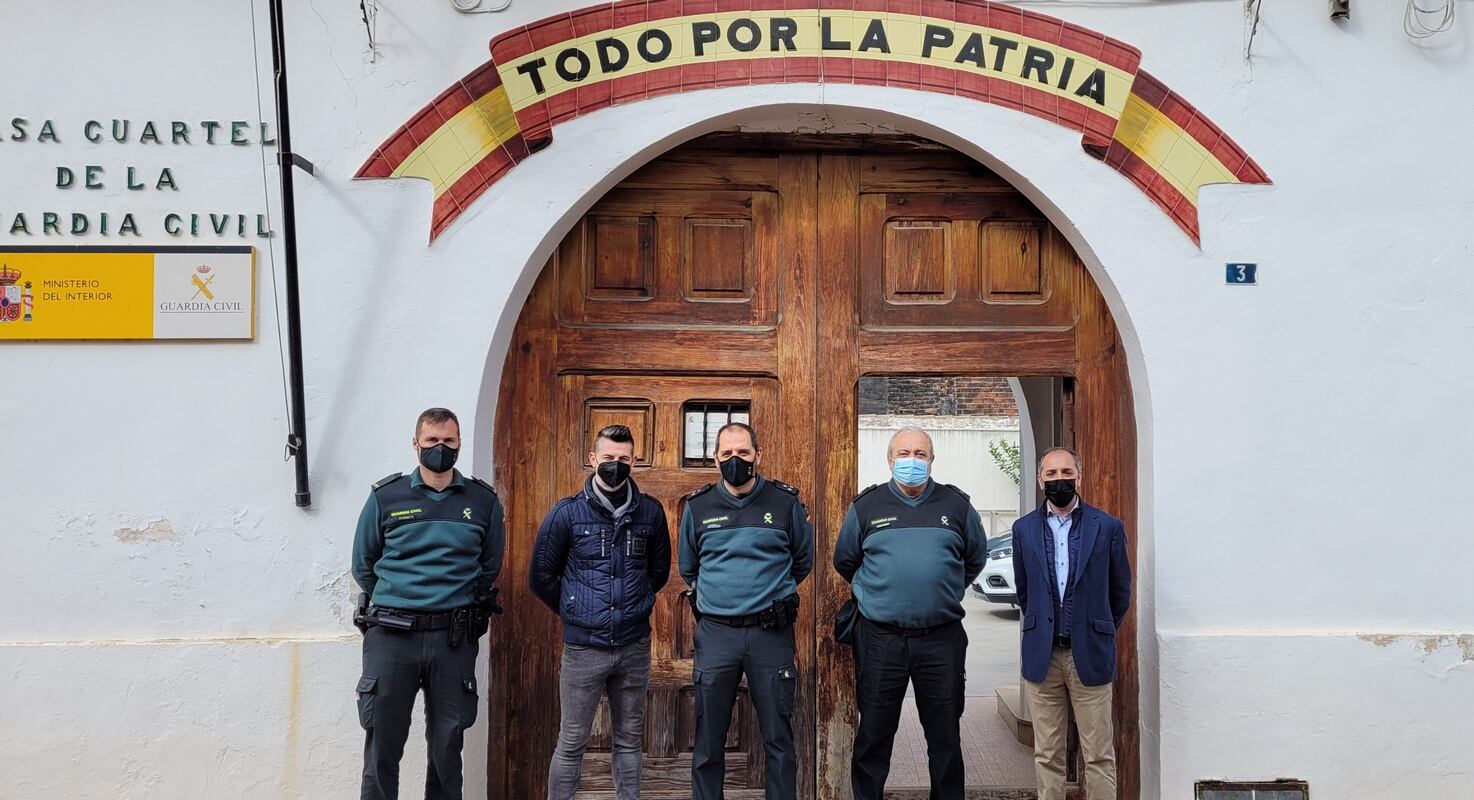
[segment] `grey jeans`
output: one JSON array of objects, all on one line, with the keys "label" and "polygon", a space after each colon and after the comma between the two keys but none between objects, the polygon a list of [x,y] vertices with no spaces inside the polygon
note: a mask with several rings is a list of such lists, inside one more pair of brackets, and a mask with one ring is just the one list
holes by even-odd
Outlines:
[{"label": "grey jeans", "polygon": [[564,643],[560,677],[561,717],[559,736],[549,769],[548,800],[571,800],[579,785],[583,757],[588,745],[593,721],[602,697],[607,694],[610,704],[612,728],[612,772],[618,800],[638,800],[640,793],[641,763],[647,690],[650,670],[650,641],[648,636],[637,642],[616,649]]}]

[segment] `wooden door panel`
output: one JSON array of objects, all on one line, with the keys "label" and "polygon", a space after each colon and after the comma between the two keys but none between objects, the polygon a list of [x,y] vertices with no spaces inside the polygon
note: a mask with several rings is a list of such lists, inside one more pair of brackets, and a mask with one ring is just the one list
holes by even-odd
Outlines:
[{"label": "wooden door panel", "polygon": [[958,190],[974,193],[990,193],[1008,196],[1018,196],[1017,190],[1004,179],[976,161],[947,148],[933,148],[923,152],[864,153],[854,159],[856,170],[853,181],[853,191],[860,194],[895,192],[942,192]]},{"label": "wooden door panel", "polygon": [[[775,374],[777,367],[777,341],[771,330],[722,329],[718,331],[685,329],[638,330],[572,327],[560,329],[556,364],[560,371],[590,371],[615,372],[629,369],[633,363],[652,373]],[[701,358],[693,358],[692,353],[701,353]]]},{"label": "wooden door panel", "polygon": [[590,216],[584,223],[585,262],[583,271],[584,293],[588,298],[606,299],[651,297],[655,284],[655,218],[607,213]]},{"label": "wooden door panel", "polygon": [[686,217],[683,221],[681,259],[682,297],[692,300],[742,300],[750,298],[753,290],[752,273],[755,268],[753,227],[750,219],[741,217]]},{"label": "wooden door panel", "polygon": [[641,168],[621,183],[619,188],[635,188],[665,190],[686,189],[705,190],[716,189],[739,190],[777,190],[780,184],[781,159],[778,152],[742,148],[724,152],[698,148],[681,148],[662,155]]},{"label": "wooden door panel", "polygon": [[644,398],[588,398],[583,407],[580,442],[591,442],[594,433],[610,425],[623,424],[631,430],[635,445],[634,468],[651,466],[652,453],[656,451],[655,430],[655,408],[653,403]]},{"label": "wooden door panel", "polygon": [[561,322],[568,325],[750,326],[771,327],[777,324],[779,245],[777,232],[779,209],[777,192],[757,190],[635,189],[619,188],[608,193],[563,241],[558,253]]},{"label": "wooden door panel", "polygon": [[982,222],[979,234],[978,262],[982,268],[982,297],[989,302],[1023,302],[1042,303],[1047,300],[1045,293],[1045,265],[1041,253],[1043,239],[1046,235],[1043,223],[1038,221],[987,221]]},{"label": "wooden door panel", "polygon": [[889,219],[884,223],[881,234],[883,243],[880,255],[880,270],[884,288],[884,300],[890,304],[946,304],[954,299],[957,280],[954,270],[952,246],[952,222],[945,219]]},{"label": "wooden door panel", "polygon": [[991,193],[886,193],[863,193],[858,197],[860,293],[860,321],[866,329],[919,328],[1064,327],[1074,324],[1074,294],[1067,248],[1042,215],[1020,196]]}]

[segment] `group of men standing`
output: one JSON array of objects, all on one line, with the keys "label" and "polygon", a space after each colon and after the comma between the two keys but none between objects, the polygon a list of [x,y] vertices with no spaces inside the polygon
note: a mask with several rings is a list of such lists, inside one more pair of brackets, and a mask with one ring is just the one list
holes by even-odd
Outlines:
[{"label": "group of men standing", "polygon": [[[425,691],[429,761],[426,800],[461,799],[461,739],[476,714],[475,657],[504,552],[503,512],[491,487],[454,470],[460,433],[453,413],[431,408],[416,424],[417,470],[376,482],[359,522],[353,554],[354,575],[366,593],[358,620],[365,630],[363,675],[358,684],[360,720],[366,731],[362,800],[397,798],[398,770],[415,695]],[[964,708],[966,647],[962,600],[989,556],[979,515],[961,490],[932,480],[933,442],[921,428],[904,428],[892,437],[887,453],[893,480],[862,491],[846,513],[834,551],[834,568],[852,587],[854,613],[846,638],[854,649],[859,720],[850,767],[855,800],[881,800],[908,683],[912,687],[927,746],[932,799],[960,800],[965,792],[959,722]],[[799,609],[798,585],[812,572],[814,531],[798,489],[761,475],[762,450],[754,428],[735,421],[719,429],[714,454],[722,479],[687,495],[676,538],[679,567],[696,621],[694,667],[695,727],[691,777],[694,800],[717,800],[723,796],[725,743],[740,682],[746,679],[763,743],[767,800],[795,799],[798,775],[792,723],[798,679],[793,628]],[[572,800],[597,710],[606,697],[611,711],[613,777],[618,800],[638,800],[650,659],[651,613],[671,570],[671,541],[663,507],[634,482],[635,438],[626,426],[612,425],[597,432],[587,457],[591,472],[580,491],[557,502],[538,529],[528,578],[532,592],[562,619],[559,734],[548,769],[548,800]],[[1048,500],[1013,526],[1016,586],[1022,613],[1022,672],[1034,719],[1040,800],[1064,800],[1066,715],[1073,707],[1084,751],[1088,800],[1116,797],[1110,708],[1116,632],[1129,606],[1131,575],[1122,523],[1081,501],[1076,491],[1082,468],[1074,452],[1056,447],[1039,460],[1039,483]]]}]

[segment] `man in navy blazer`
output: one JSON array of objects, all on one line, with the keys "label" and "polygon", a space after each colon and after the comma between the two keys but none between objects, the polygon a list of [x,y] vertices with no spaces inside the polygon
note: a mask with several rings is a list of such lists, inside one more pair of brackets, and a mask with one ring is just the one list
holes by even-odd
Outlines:
[{"label": "man in navy blazer", "polygon": [[1085,503],[1076,492],[1082,471],[1078,454],[1066,448],[1053,448],[1041,455],[1037,480],[1046,497],[1045,505],[1015,522],[1013,530],[1015,586],[1022,613],[1021,659],[1025,690],[1033,720],[1038,800],[1064,800],[1068,711],[1073,707],[1085,764],[1086,800],[1115,800],[1116,770],[1113,743],[1112,692],[1116,660],[1116,633],[1130,606],[1132,578],[1124,527],[1120,520]]}]

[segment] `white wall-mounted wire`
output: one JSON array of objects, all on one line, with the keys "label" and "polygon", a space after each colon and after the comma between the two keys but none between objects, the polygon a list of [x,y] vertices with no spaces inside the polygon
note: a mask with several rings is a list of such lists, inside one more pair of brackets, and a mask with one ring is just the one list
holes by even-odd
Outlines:
[{"label": "white wall-mounted wire", "polygon": [[1429,9],[1418,6],[1418,0],[1407,0],[1404,21],[1404,29],[1408,36],[1415,39],[1425,39],[1452,29],[1455,17],[1455,0],[1443,0],[1442,7]]},{"label": "white wall-mounted wire", "polygon": [[506,10],[511,4],[512,0],[503,0],[498,4],[482,7],[483,0],[450,0],[452,7],[457,11],[468,14],[477,13],[492,13]]},{"label": "white wall-mounted wire", "polygon": [[1245,34],[1244,59],[1246,63],[1250,62],[1252,57],[1252,46],[1259,25],[1262,0],[1244,0]]},{"label": "white wall-mounted wire", "polygon": [[367,33],[369,57],[370,62],[376,62],[378,53],[377,44],[377,32],[378,0],[360,0],[359,6],[362,21]]}]

